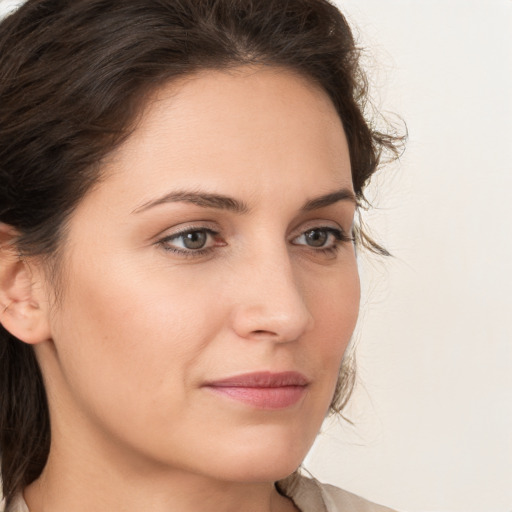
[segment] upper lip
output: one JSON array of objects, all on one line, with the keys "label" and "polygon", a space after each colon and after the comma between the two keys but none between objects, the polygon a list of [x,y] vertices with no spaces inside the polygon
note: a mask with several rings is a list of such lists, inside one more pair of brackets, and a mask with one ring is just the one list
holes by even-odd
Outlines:
[{"label": "upper lip", "polygon": [[207,382],[205,385],[211,387],[238,387],[261,388],[273,388],[293,386],[308,386],[309,380],[302,374],[295,371],[288,371],[275,373],[268,371],[256,372],[243,374]]}]

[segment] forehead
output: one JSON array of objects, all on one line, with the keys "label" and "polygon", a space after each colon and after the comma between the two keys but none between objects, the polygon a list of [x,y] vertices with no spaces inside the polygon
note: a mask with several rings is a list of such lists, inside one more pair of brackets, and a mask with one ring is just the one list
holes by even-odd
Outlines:
[{"label": "forehead", "polygon": [[324,189],[352,187],[348,147],[341,121],[328,95],[313,82],[289,70],[277,67],[245,67],[222,71],[206,70],[161,87],[150,98],[134,132],[112,156],[106,166],[106,173],[120,174],[139,180],[138,193],[150,195],[150,178],[161,182],[161,187],[190,188],[194,180],[207,185],[212,191],[229,192],[230,185],[237,186],[242,182],[262,190],[277,186],[290,187],[291,182],[308,187],[312,181],[325,181]]},{"label": "forehead", "polygon": [[[163,116],[186,112],[190,114],[190,121],[197,119],[203,123],[210,121],[214,123],[220,120],[219,116],[223,111],[226,115],[222,119],[225,123],[250,121],[256,128],[262,123],[266,123],[271,119],[282,123],[289,119],[293,121],[290,110],[296,111],[298,115],[320,115],[325,122],[338,126],[341,122],[327,93],[312,80],[290,69],[271,65],[243,66],[220,70],[206,69],[164,85],[155,91],[148,99],[140,127],[141,131],[152,129],[153,123]],[[285,109],[289,110],[287,118],[279,116]]]}]

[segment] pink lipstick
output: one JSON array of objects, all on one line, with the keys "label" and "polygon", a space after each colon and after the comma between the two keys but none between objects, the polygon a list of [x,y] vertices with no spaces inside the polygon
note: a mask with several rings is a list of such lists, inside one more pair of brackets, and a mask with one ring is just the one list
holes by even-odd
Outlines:
[{"label": "pink lipstick", "polygon": [[289,407],[297,403],[304,395],[309,384],[308,378],[297,372],[283,372],[279,373],[265,372],[256,372],[205,383],[204,387],[216,393],[259,409],[281,409]]}]

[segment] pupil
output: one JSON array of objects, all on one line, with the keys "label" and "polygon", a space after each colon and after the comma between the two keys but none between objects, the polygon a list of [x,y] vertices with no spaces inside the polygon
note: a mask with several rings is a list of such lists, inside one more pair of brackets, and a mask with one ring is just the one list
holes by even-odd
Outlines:
[{"label": "pupil", "polygon": [[312,230],[306,233],[306,238],[308,245],[316,247],[320,247],[326,244],[328,234],[326,232],[321,230]]},{"label": "pupil", "polygon": [[189,249],[200,249],[205,245],[206,241],[206,233],[199,231],[194,231],[184,235],[183,239],[185,247]]}]

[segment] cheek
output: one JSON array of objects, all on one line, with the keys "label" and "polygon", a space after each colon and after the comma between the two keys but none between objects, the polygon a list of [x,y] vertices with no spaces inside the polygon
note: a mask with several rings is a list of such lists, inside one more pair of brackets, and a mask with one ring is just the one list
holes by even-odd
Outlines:
[{"label": "cheek", "polygon": [[316,283],[308,282],[306,296],[315,321],[315,327],[325,333],[335,347],[340,347],[347,344],[354,330],[358,318],[360,302],[360,283],[357,265],[354,257],[354,261],[347,262],[342,271]]},{"label": "cheek", "polygon": [[319,359],[324,370],[324,394],[327,406],[329,404],[337,382],[340,368],[344,354],[351,339],[358,319],[360,300],[360,284],[357,266],[355,260],[338,276],[325,281],[323,287],[310,286],[309,304],[315,321],[315,330],[311,347],[315,352],[314,357]]},{"label": "cheek", "polygon": [[66,291],[55,332],[55,340],[63,372],[74,391],[91,401],[103,402],[105,408],[120,408],[129,399],[128,408],[139,407],[145,408],[161,393],[168,394],[170,388],[175,387],[179,399],[180,382],[184,381],[194,361],[218,328],[214,320],[221,314],[204,315],[205,311],[212,311],[212,304],[206,304],[206,295],[176,273],[171,281],[162,270],[150,265],[144,267],[156,270],[141,272],[140,265],[131,265],[126,257],[122,266],[103,260],[101,269],[90,266],[75,271],[72,285]]}]

